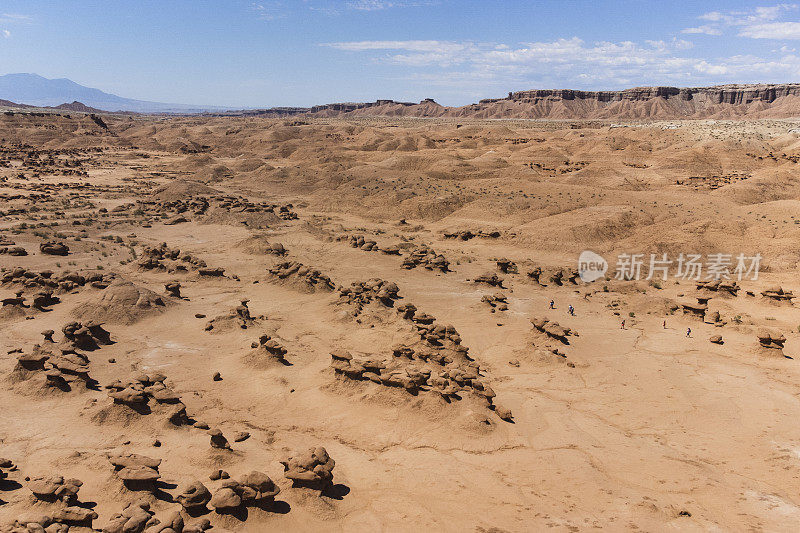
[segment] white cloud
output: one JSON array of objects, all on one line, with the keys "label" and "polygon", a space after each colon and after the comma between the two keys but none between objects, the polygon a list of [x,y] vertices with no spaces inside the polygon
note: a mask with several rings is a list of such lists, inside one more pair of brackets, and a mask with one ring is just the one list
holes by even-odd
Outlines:
[{"label": "white cloud", "polygon": [[717,58],[703,58],[686,55],[693,44],[683,40],[634,42],[630,41],[587,43],[577,37],[550,41],[523,43],[516,45],[462,41],[416,40],[404,41],[364,41],[329,43],[322,45],[338,50],[366,55],[372,62],[396,66],[404,77],[436,85],[456,85],[470,79],[470,84],[485,87],[538,86],[592,88],[624,87],[645,84],[703,85],[726,82],[775,81],[800,78],[800,58],[783,50],[769,58],[746,55]]},{"label": "white cloud", "polygon": [[32,20],[30,16],[21,14],[6,13],[2,13],[0,16],[0,22],[5,23],[24,23],[29,22]]},{"label": "white cloud", "polygon": [[346,6],[351,9],[367,11],[372,11],[386,9],[394,6],[393,2],[381,0],[354,0],[346,3]]},{"label": "white cloud", "polygon": [[682,33],[687,34],[700,34],[711,35],[715,36],[722,35],[722,30],[717,27],[710,25],[701,25],[701,26],[686,28],[682,30]]},{"label": "white cloud", "polygon": [[739,32],[738,36],[760,39],[793,40],[800,39],[800,22],[773,22],[767,23],[749,25],[745,27]]},{"label": "white cloud", "polygon": [[722,20],[726,16],[719,12],[715,11],[714,12],[710,12],[699,16],[698,19],[705,20],[713,22],[718,22]]},{"label": "white cloud", "polygon": [[2,32],[3,37],[5,38],[9,38],[11,37],[11,33],[9,30],[5,29],[3,29]]},{"label": "white cloud", "polygon": [[753,38],[784,39],[800,39],[800,22],[778,20],[788,13],[798,9],[798,4],[793,4],[782,3],[771,6],[756,7],[749,11],[708,12],[697,18],[710,23],[683,29],[681,33],[688,34],[723,35],[724,30],[731,28],[738,28],[738,36]]},{"label": "white cloud", "polygon": [[431,5],[431,2],[423,1],[391,0],[350,0],[345,3],[346,8],[364,11],[375,11],[400,7],[417,7]]}]

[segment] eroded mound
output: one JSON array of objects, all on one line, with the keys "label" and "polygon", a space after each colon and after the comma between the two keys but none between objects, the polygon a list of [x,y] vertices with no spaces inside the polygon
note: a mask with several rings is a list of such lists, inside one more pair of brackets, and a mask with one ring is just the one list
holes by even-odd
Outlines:
[{"label": "eroded mound", "polygon": [[143,319],[160,314],[165,310],[167,303],[165,298],[150,290],[123,279],[118,279],[113,282],[101,293],[94,294],[84,304],[74,311],[73,316],[79,320],[131,325]]}]

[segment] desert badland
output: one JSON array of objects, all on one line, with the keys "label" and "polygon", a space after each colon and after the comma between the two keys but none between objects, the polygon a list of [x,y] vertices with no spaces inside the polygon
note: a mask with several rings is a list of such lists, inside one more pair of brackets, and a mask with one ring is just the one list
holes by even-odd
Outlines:
[{"label": "desert badland", "polygon": [[[0,116],[0,451],[0,531],[379,531],[794,530],[800,520],[800,309],[793,303],[800,249],[800,124],[792,118],[798,96],[790,92],[714,102],[703,108],[650,93],[616,101],[601,96],[558,101],[537,94],[483,104],[487,113],[393,113],[389,102],[372,107],[222,115],[158,116],[11,109]],[[645,279],[650,257],[732,256],[731,273]],[[609,261],[606,275],[590,283],[578,276],[578,256],[588,249]],[[732,271],[738,255],[761,257],[759,276],[738,279]],[[643,255],[643,276],[614,275],[618,257]]]}]

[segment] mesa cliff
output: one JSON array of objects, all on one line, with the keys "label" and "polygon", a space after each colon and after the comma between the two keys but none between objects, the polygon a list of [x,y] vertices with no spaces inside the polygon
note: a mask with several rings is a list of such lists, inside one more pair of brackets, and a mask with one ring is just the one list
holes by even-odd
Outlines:
[{"label": "mesa cliff", "polygon": [[385,116],[528,119],[665,119],[688,118],[789,118],[800,114],[800,84],[758,84],[754,85],[732,84],[707,87],[682,88],[674,87],[639,87],[618,91],[588,91],[561,89],[557,90],[544,89],[510,92],[506,98],[484,99],[474,104],[458,107],[443,106],[428,98],[418,103],[402,102],[384,99],[366,103],[335,103],[304,108],[298,107],[283,107],[239,112],[238,114],[278,117],[301,116],[324,117],[359,116]]}]

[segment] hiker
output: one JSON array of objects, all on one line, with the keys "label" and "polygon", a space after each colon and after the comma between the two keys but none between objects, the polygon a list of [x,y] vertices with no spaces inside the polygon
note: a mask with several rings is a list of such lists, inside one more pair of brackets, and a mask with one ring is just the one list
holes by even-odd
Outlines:
[{"label": "hiker", "polygon": [[687,328],[686,337],[691,337],[691,328]]},{"label": "hiker", "polygon": [[622,320],[621,325],[621,329],[625,330],[625,320]]},{"label": "hiker", "polygon": [[663,323],[663,329],[667,329],[666,322],[666,320],[664,320]]},{"label": "hiker", "polygon": [[550,309],[555,309],[554,304],[554,300],[551,300],[549,305]]},{"label": "hiker", "polygon": [[569,305],[568,309],[568,313],[573,316],[574,316],[574,309],[572,305]]}]

